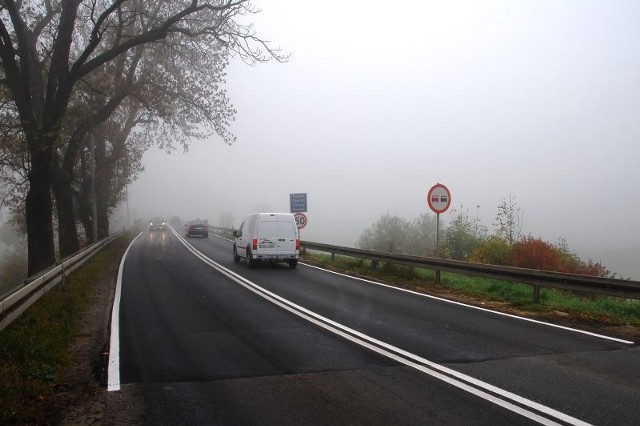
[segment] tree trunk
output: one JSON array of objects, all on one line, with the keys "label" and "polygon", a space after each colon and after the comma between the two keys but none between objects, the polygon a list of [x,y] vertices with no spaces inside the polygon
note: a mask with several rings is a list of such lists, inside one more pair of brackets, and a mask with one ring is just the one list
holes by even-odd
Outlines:
[{"label": "tree trunk", "polygon": [[48,141],[35,140],[30,143],[31,169],[29,176],[29,188],[26,199],[26,212],[28,255],[28,275],[32,276],[56,263],[53,233],[53,221],[52,217],[53,209],[51,194],[51,185],[53,174],[52,164],[53,144]]},{"label": "tree trunk", "polygon": [[[93,243],[93,229],[92,212],[92,208],[90,202],[88,193],[89,189],[84,187],[78,197],[78,215],[82,224],[85,234],[87,243]],[[86,186],[83,182],[83,187]]]},{"label": "tree trunk", "polygon": [[77,231],[76,222],[71,185],[71,178],[59,168],[54,169],[53,190],[56,202],[56,208],[58,219],[58,233],[60,256],[64,258],[79,251],[80,246]]},{"label": "tree trunk", "polygon": [[[98,239],[102,239],[107,237],[109,233],[109,211],[110,199],[113,195],[110,192],[111,174],[109,169],[109,164],[106,157],[106,146],[104,130],[96,136],[95,143],[96,178],[95,180],[97,200],[97,217]],[[101,126],[102,131],[105,126]]]},{"label": "tree trunk", "polygon": [[98,239],[102,239],[108,237],[109,233],[109,216],[108,207],[105,201],[99,201],[97,207],[98,232]]}]

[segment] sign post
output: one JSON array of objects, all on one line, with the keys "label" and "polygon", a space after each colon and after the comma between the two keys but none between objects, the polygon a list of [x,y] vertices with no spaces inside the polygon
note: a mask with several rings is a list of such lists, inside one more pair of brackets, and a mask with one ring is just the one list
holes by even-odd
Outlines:
[{"label": "sign post", "polygon": [[[439,215],[449,209],[451,202],[451,194],[447,187],[439,183],[435,184],[437,185],[432,186],[427,195],[427,202],[432,211],[436,212],[436,257],[440,258],[439,247]],[[440,285],[440,270],[436,270],[436,283]]]},{"label": "sign post", "polygon": [[[308,220],[304,212],[307,212],[307,193],[290,193],[290,212],[293,213],[298,231],[298,237],[301,241],[300,230],[306,226],[308,222]],[[303,247],[303,252],[305,250]]]}]

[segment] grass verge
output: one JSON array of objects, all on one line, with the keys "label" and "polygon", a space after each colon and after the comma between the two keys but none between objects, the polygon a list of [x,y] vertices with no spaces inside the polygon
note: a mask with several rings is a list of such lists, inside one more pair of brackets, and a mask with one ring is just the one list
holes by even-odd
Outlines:
[{"label": "grass verge", "polygon": [[51,424],[53,401],[56,395],[65,389],[61,372],[77,363],[69,349],[78,335],[80,327],[79,323],[89,306],[96,284],[110,279],[104,275],[113,270],[112,264],[119,261],[122,254],[135,235],[127,232],[110,243],[65,279],[64,284],[58,284],[0,333],[0,424]]},{"label": "grass verge", "polygon": [[553,289],[540,289],[540,304],[533,301],[533,288],[528,285],[492,279],[442,272],[440,285],[435,285],[435,272],[431,270],[392,264],[379,263],[374,270],[371,261],[341,256],[332,257],[328,255],[316,253],[308,253],[303,257],[303,261],[339,272],[368,278],[415,291],[449,298],[506,312],[572,326],[576,326],[593,331],[609,332],[616,336],[636,341],[640,341],[640,301],[603,296],[581,295],[571,292]]}]

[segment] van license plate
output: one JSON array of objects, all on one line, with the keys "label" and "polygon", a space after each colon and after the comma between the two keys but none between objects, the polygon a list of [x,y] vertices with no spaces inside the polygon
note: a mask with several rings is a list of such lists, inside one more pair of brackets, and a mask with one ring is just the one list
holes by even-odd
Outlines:
[{"label": "van license plate", "polygon": [[265,244],[259,244],[259,248],[274,248],[275,246],[275,244],[271,243],[267,243]]}]

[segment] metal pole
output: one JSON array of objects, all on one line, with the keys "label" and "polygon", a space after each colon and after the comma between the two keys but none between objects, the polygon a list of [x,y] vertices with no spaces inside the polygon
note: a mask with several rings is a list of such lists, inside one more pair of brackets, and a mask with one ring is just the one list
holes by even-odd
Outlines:
[{"label": "metal pole", "polygon": [[90,137],[91,163],[91,177],[92,211],[92,221],[93,243],[97,242],[98,238],[97,217],[97,207],[96,184],[96,167],[95,146],[94,135],[92,132]]},{"label": "metal pole", "polygon": [[[435,215],[437,216],[436,229],[436,257],[440,259],[439,244],[439,218],[440,214],[438,213]],[[440,284],[440,270],[438,269],[434,272],[436,273],[436,277],[435,278],[436,284]]]}]

